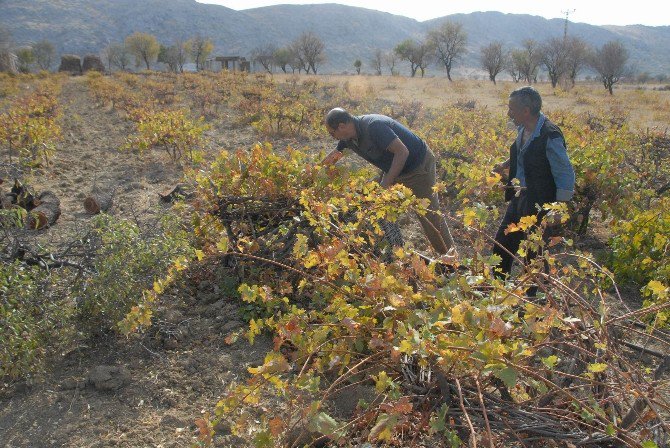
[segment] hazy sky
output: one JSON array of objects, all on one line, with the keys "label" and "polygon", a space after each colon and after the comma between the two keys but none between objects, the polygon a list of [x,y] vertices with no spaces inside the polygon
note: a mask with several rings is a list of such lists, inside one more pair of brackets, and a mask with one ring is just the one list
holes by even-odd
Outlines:
[{"label": "hazy sky", "polygon": [[640,24],[654,26],[670,26],[670,3],[657,0],[638,0],[630,2],[599,1],[583,0],[579,1],[569,0],[558,2],[542,0],[509,0],[505,1],[483,0],[456,1],[452,0],[372,0],[359,1],[315,0],[311,1],[297,0],[196,0],[202,3],[213,3],[239,10],[275,4],[297,4],[336,3],[373,9],[413,18],[421,21],[456,13],[467,13],[477,11],[498,11],[506,13],[522,13],[541,16],[547,18],[564,18],[566,9],[570,11],[569,20],[575,22],[582,22],[597,25],[621,25]]}]

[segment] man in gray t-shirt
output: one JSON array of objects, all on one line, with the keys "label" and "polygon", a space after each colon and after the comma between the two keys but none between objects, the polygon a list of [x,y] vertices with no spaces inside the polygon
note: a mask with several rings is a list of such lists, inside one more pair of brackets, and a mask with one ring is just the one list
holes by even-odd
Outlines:
[{"label": "man in gray t-shirt", "polygon": [[349,148],[358,155],[383,171],[381,184],[385,189],[397,182],[409,188],[417,197],[431,199],[427,215],[418,217],[428,239],[436,252],[447,259],[456,257],[456,249],[446,221],[441,213],[438,195],[433,190],[436,180],[436,164],[434,155],[423,140],[400,123],[387,116],[375,114],[354,116],[342,108],[334,108],[326,115],[325,124],[330,135],[339,141],[337,148],[328,155],[322,163],[328,165],[336,163],[342,156],[344,149]]}]

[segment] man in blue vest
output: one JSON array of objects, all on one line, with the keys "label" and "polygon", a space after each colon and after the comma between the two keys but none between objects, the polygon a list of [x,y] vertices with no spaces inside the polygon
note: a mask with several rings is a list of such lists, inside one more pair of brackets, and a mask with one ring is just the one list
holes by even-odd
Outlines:
[{"label": "man in blue vest", "polygon": [[441,261],[455,261],[457,255],[455,246],[446,221],[440,210],[439,196],[433,190],[436,180],[436,167],[435,156],[422,139],[398,122],[387,116],[374,114],[354,116],[342,108],[335,108],[328,112],[325,119],[325,125],[330,135],[339,142],[336,148],[324,159],[323,164],[328,165],[335,163],[341,158],[345,149],[349,148],[358,155],[384,172],[380,184],[386,189],[396,183],[407,186],[417,197],[431,199],[426,216],[419,216],[419,220],[428,239],[436,252],[441,255]]},{"label": "man in blue vest", "polygon": [[533,215],[537,216],[539,222],[544,221],[544,231],[543,236],[546,241],[557,233],[561,217],[541,209],[544,204],[560,201],[569,201],[574,193],[575,173],[567,154],[565,139],[560,129],[541,113],[542,100],[540,94],[533,87],[521,87],[510,94],[508,105],[508,115],[517,127],[518,133],[515,142],[511,145],[509,159],[495,167],[494,171],[502,174],[509,169],[508,180],[505,193],[505,200],[510,202],[496,235],[493,250],[502,260],[496,271],[496,276],[505,277],[510,273],[514,259],[522,240],[526,238],[526,234],[521,231],[505,233],[509,224],[519,222],[521,218]]}]

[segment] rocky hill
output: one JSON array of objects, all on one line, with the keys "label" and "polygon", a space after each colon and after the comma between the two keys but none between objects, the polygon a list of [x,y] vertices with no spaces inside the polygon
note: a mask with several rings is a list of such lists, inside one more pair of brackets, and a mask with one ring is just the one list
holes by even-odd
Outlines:
[{"label": "rocky hill", "polygon": [[[110,43],[119,42],[134,31],[153,33],[164,45],[199,34],[210,37],[215,43],[215,54],[248,55],[252,49],[269,42],[280,46],[286,44],[304,31],[315,31],[325,42],[327,60],[321,68],[321,72],[353,71],[353,60],[362,59],[365,67],[375,49],[389,50],[405,38],[421,38],[430,29],[448,19],[462,22],[468,35],[468,52],[459,67],[477,67],[478,48],[493,40],[500,40],[510,48],[517,47],[524,38],[532,38],[539,41],[563,34],[564,21],[560,19],[549,20],[535,16],[486,12],[452,15],[423,22],[404,17],[367,9],[333,4],[305,5],[279,5],[236,11],[222,6],[202,4],[192,0],[49,0],[27,0],[17,1],[1,0],[0,24],[10,30],[16,45],[24,45],[44,39],[52,41],[60,53],[96,53]],[[636,72],[646,71],[652,74],[670,73],[670,27],[624,26],[599,26],[569,22],[569,33],[581,37],[596,47],[612,39],[620,39],[631,52],[631,64]],[[439,72],[436,66],[428,71]]]}]

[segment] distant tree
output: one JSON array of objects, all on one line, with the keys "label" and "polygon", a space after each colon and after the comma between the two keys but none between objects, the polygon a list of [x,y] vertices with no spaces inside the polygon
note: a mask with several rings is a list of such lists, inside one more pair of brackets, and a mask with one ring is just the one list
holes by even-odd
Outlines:
[{"label": "distant tree", "polygon": [[132,55],[135,56],[136,66],[139,66],[143,61],[146,66],[146,70],[150,70],[151,63],[155,62],[158,56],[160,50],[160,46],[155,36],[146,33],[136,32],[125,38],[125,46]]},{"label": "distant tree", "polygon": [[371,59],[370,60],[370,64],[373,69],[378,76],[382,74],[382,67],[383,63],[384,55],[383,51],[380,49],[375,49],[375,50]]},{"label": "distant tree", "polygon": [[566,72],[573,86],[575,85],[576,79],[579,73],[584,67],[588,65],[588,62],[590,51],[588,44],[581,38],[573,36],[569,36],[565,38],[566,52]]},{"label": "distant tree", "polygon": [[257,47],[251,51],[251,59],[256,62],[260,64],[267,72],[271,74],[273,70],[273,66],[275,62],[275,54],[278,48],[273,44],[268,42],[267,44]]},{"label": "distant tree", "polygon": [[33,53],[32,48],[28,47],[23,47],[16,50],[15,54],[17,57],[17,67],[20,72],[24,73],[28,73],[31,71],[32,67],[35,62],[35,57]]},{"label": "distant tree", "polygon": [[213,50],[214,46],[211,40],[200,35],[198,35],[186,41],[186,46],[188,53],[193,61],[196,63],[196,70],[200,71],[204,69],[205,62],[207,58]]},{"label": "distant tree", "polygon": [[542,63],[546,69],[553,87],[555,88],[562,76],[568,73],[569,68],[568,61],[568,48],[566,39],[560,38],[550,38],[542,47]]},{"label": "distant tree", "polygon": [[113,67],[117,68],[124,71],[129,67],[131,61],[130,60],[131,55],[124,43],[114,43],[106,47],[103,51],[103,58],[107,63],[109,72],[111,72]]},{"label": "distant tree", "polygon": [[621,42],[617,41],[609,41],[593,53],[590,64],[593,69],[597,72],[601,81],[610,94],[613,94],[613,87],[624,75],[626,71],[626,66],[629,56],[628,52]]},{"label": "distant tree", "polygon": [[395,50],[391,50],[384,53],[383,59],[385,64],[388,68],[389,72],[392,76],[397,75],[397,70],[396,72],[395,67],[397,60],[397,54]]},{"label": "distant tree", "polygon": [[532,39],[525,39],[522,43],[522,49],[511,51],[511,57],[516,65],[520,76],[520,80],[524,80],[526,83],[530,84],[537,81],[538,70],[542,60],[541,46],[534,40]]},{"label": "distant tree", "polygon": [[648,83],[652,78],[648,71],[647,73],[646,71],[644,72],[642,72],[637,75],[636,80],[639,83],[643,84]]},{"label": "distant tree", "polygon": [[355,68],[358,75],[359,74],[360,76],[361,66],[362,68],[362,63],[360,59],[356,59],[358,60],[355,60],[354,65]]},{"label": "distant tree", "polygon": [[295,40],[290,43],[289,48],[291,56],[291,63],[292,73],[295,73],[295,70],[298,70],[299,75],[303,70],[308,73],[308,67],[307,62],[302,51],[301,50],[299,42]]},{"label": "distant tree", "polygon": [[303,32],[292,44],[295,57],[299,64],[298,70],[304,69],[309,74],[310,70],[315,74],[317,74],[317,68],[325,59],[324,52],[325,46],[322,40],[313,32],[309,31],[307,32]]},{"label": "distant tree", "polygon": [[55,48],[53,44],[47,40],[42,40],[34,44],[32,48],[36,63],[41,70],[50,70],[53,64],[54,60],[55,52]]},{"label": "distant tree", "polygon": [[657,74],[655,78],[657,82],[662,83],[666,82],[668,78],[669,77],[665,74]]},{"label": "distant tree", "polygon": [[524,79],[524,75],[522,73],[524,62],[524,54],[523,50],[516,49],[511,51],[510,51],[506,59],[506,64],[505,68],[512,78],[513,82],[517,83],[521,80]]},{"label": "distant tree", "polygon": [[463,29],[462,23],[448,21],[443,23],[440,27],[429,31],[428,35],[428,39],[435,51],[436,57],[445,67],[449,81],[452,81],[451,72],[454,62],[465,53],[466,49],[467,34]]},{"label": "distant tree", "polygon": [[506,54],[503,48],[503,43],[499,41],[495,41],[480,49],[480,60],[482,67],[489,73],[489,80],[496,84],[496,76],[506,67]]},{"label": "distant tree", "polygon": [[274,63],[284,72],[282,73],[287,73],[287,67],[292,65],[293,58],[293,54],[290,48],[286,47],[278,48],[274,53]]},{"label": "distant tree", "polygon": [[167,64],[169,68],[169,70],[175,73],[183,73],[184,69],[184,66],[188,60],[188,54],[185,43],[178,39],[173,45],[166,47],[161,45],[157,61]]},{"label": "distant tree", "polygon": [[421,76],[423,77],[425,73],[425,68],[429,65],[433,52],[432,46],[427,42],[419,42],[411,39],[407,39],[396,46],[394,50],[398,57],[409,62],[411,67],[411,76],[414,77],[419,69],[421,70]]}]

